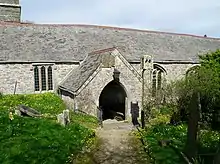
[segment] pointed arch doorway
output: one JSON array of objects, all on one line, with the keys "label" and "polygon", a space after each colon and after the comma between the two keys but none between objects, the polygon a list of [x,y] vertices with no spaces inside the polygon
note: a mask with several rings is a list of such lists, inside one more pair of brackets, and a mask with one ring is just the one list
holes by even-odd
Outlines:
[{"label": "pointed arch doorway", "polygon": [[115,80],[113,80],[105,86],[100,95],[99,100],[99,108],[100,106],[103,110],[103,120],[110,119],[118,118],[124,120],[126,119],[127,103],[127,94],[123,86],[119,81]]}]

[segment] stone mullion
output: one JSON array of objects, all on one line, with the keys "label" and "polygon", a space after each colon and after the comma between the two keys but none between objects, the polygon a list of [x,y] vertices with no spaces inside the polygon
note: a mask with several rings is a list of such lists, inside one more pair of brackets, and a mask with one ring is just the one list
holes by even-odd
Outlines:
[{"label": "stone mullion", "polygon": [[51,66],[52,70],[52,82],[53,90],[52,88],[53,92],[56,86],[56,83],[55,78],[56,80],[55,75],[56,66],[54,69],[54,66]]}]

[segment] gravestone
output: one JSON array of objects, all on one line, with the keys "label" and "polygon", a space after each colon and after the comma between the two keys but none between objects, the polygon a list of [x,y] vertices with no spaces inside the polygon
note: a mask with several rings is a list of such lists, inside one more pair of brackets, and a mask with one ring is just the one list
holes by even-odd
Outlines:
[{"label": "gravestone", "polygon": [[66,123],[64,118],[64,114],[62,113],[57,115],[57,119],[58,123],[64,126],[66,126]]},{"label": "gravestone", "polygon": [[68,110],[63,110],[63,113],[57,115],[57,122],[62,125],[65,126],[69,123],[70,123],[70,111]]},{"label": "gravestone", "polygon": [[15,110],[15,115],[20,116],[21,116],[21,114],[20,110]]},{"label": "gravestone", "polygon": [[67,125],[70,121],[70,111],[68,110],[63,110],[64,119]]},{"label": "gravestone", "polygon": [[131,110],[132,122],[134,126],[140,126],[140,125],[137,119],[139,116],[139,109],[138,102],[136,101],[132,101],[131,104]]},{"label": "gravestone", "polygon": [[29,107],[24,105],[19,105],[17,109],[18,110],[19,110],[22,116],[27,116],[36,117],[40,117],[41,115],[41,113],[32,108]]}]

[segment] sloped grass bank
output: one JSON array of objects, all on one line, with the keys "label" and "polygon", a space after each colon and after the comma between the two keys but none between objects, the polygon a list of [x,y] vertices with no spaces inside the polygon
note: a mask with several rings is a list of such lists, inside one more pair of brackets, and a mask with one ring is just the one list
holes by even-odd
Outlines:
[{"label": "sloped grass bank", "polygon": [[30,107],[35,109],[43,113],[57,114],[63,111],[66,107],[64,103],[60,97],[55,94],[51,93],[45,93],[43,94],[36,94],[18,95],[4,95],[0,97],[0,109],[3,110],[8,110],[9,108],[13,108],[19,106],[17,105],[23,104]]},{"label": "sloped grass bank", "polygon": [[83,113],[71,113],[71,121],[74,123],[78,123],[90,129],[96,129],[98,126],[98,122],[97,118]]},{"label": "sloped grass bank", "polygon": [[64,108],[65,110],[65,105],[59,97],[51,93],[35,95],[9,95],[0,97],[0,164],[38,164],[40,163],[45,164],[55,164],[72,163],[72,160],[84,149],[94,142],[95,136],[94,131],[89,128],[89,126],[94,127],[96,126],[95,118],[87,115],[77,114],[74,113],[71,117],[72,121],[75,118],[68,126],[64,127],[56,123],[56,120],[45,118],[35,118],[14,116],[12,122],[9,118],[8,108],[15,107],[20,104],[24,104],[33,108],[43,113],[56,114],[61,113]]}]

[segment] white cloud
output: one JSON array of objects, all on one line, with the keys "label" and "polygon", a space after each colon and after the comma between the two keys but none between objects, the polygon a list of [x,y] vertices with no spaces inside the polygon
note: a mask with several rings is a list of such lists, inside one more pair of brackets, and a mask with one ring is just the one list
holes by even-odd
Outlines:
[{"label": "white cloud", "polygon": [[63,1],[57,0],[21,0],[23,12],[23,20],[29,20],[38,23],[70,23],[75,24],[79,23],[88,24],[113,25],[118,26],[138,28],[166,31],[197,34],[201,35],[206,34],[209,36],[213,36],[220,37],[220,23],[219,19],[220,15],[220,0],[143,0],[80,0],[67,0]]}]

